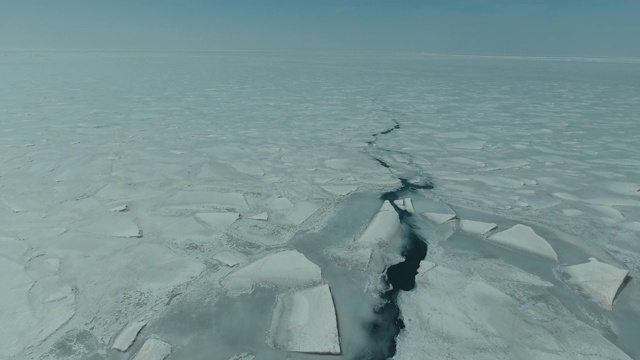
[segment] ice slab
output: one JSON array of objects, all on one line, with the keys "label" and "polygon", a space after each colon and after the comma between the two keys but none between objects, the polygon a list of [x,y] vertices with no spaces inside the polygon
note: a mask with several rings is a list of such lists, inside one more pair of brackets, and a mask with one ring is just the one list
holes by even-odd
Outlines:
[{"label": "ice slab", "polygon": [[324,185],[320,187],[326,191],[334,195],[343,196],[349,195],[350,194],[354,192],[358,189],[358,185]]},{"label": "ice slab", "polygon": [[129,210],[129,209],[128,205],[118,205],[120,206],[116,206],[110,209],[111,212],[124,212]]},{"label": "ice slab", "polygon": [[252,216],[248,218],[254,220],[267,221],[268,219],[268,214],[267,212],[264,212],[257,214],[253,216]]},{"label": "ice slab", "polygon": [[321,269],[302,254],[296,251],[290,250],[269,254],[239,269],[235,272],[227,276],[222,282],[223,286],[233,295],[236,295],[251,292],[256,285],[264,286],[271,286],[287,288],[294,287],[302,287],[316,284],[322,280],[321,273]]},{"label": "ice slab", "polygon": [[415,210],[413,206],[412,202],[410,198],[402,198],[404,199],[399,199],[394,201],[394,203],[397,207],[410,213],[415,213]]},{"label": "ice slab", "polygon": [[167,343],[157,339],[150,338],[144,343],[142,347],[133,359],[134,360],[163,360],[170,356],[172,350],[172,346]]},{"label": "ice slab", "polygon": [[199,213],[195,215],[197,219],[201,220],[208,225],[215,228],[224,228],[228,227],[240,218],[240,214],[233,212],[227,212],[221,213],[218,212],[214,213]]},{"label": "ice slab", "polygon": [[492,235],[487,239],[505,246],[534,254],[556,261],[559,261],[556,253],[550,244],[543,238],[538,235],[531,227],[520,224],[518,224],[504,231]]},{"label": "ice slab", "polygon": [[307,353],[336,355],[341,353],[340,342],[337,324],[337,318],[333,300],[329,286],[324,284],[312,288],[284,294],[279,296],[275,307],[267,342],[274,348],[287,351]]},{"label": "ice slab", "polygon": [[218,262],[224,265],[229,267],[233,267],[245,261],[245,256],[241,254],[234,251],[223,251],[213,256],[213,260]]},{"label": "ice slab", "polygon": [[125,327],[115,340],[111,348],[123,352],[127,351],[129,349],[136,339],[141,330],[145,327],[148,322],[146,319],[133,322],[126,327]]},{"label": "ice slab", "polygon": [[629,271],[617,268],[611,265],[600,262],[594,258],[590,258],[589,262],[576,265],[566,266],[561,270],[569,277],[567,282],[579,288],[584,294],[595,302],[600,306],[608,310],[612,310],[615,297],[628,275]]},{"label": "ice slab", "polygon": [[229,360],[254,360],[255,358],[255,356],[248,353],[244,353],[236,355],[235,355],[228,359]]},{"label": "ice slab", "polygon": [[448,221],[455,219],[458,216],[455,214],[446,214],[436,213],[427,212],[423,213],[423,217],[424,216],[431,221],[436,223],[437,224],[443,224]]},{"label": "ice slab", "polygon": [[476,235],[482,236],[492,230],[497,229],[497,224],[493,223],[489,223],[462,219],[460,221],[460,227],[462,231]]},{"label": "ice slab", "polygon": [[389,201],[385,201],[372,220],[358,239],[358,242],[372,245],[383,242],[388,242],[394,239],[400,235],[402,231],[400,220],[396,211]]}]

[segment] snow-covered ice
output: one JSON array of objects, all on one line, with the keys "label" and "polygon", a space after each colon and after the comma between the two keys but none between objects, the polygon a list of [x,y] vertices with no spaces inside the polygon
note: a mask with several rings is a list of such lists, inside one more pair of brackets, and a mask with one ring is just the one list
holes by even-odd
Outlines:
[{"label": "snow-covered ice", "polygon": [[160,340],[152,338],[148,338],[145,342],[141,348],[133,359],[134,360],[163,360],[169,357],[173,347],[169,344]]},{"label": "snow-covered ice", "polygon": [[136,339],[141,330],[145,327],[149,320],[144,320],[140,320],[133,322],[125,327],[116,338],[112,345],[112,349],[118,350],[123,352],[129,349]]},{"label": "snow-covered ice", "polygon": [[620,269],[608,264],[600,262],[596,259],[590,258],[587,263],[568,266],[563,267],[562,272],[568,276],[567,282],[577,287],[579,291],[583,293],[601,306],[609,310],[613,310],[613,303],[618,291],[629,274],[629,270]]},{"label": "snow-covered ice", "polygon": [[232,294],[240,294],[250,292],[257,286],[294,287],[303,287],[317,283],[322,280],[321,273],[321,269],[302,254],[296,251],[288,250],[269,254],[237,270],[228,276],[223,281],[223,286]]},{"label": "snow-covered ice", "polygon": [[279,296],[275,307],[268,339],[268,343],[275,348],[297,352],[323,354],[340,354],[340,339],[338,331],[336,313],[329,285],[324,284],[315,287],[284,294]]},{"label": "snow-covered ice", "polygon": [[422,214],[428,219],[438,224],[442,224],[446,222],[454,219],[457,217],[456,214],[444,214],[438,213],[426,212]]},{"label": "snow-covered ice", "polygon": [[597,331],[579,322],[558,318],[560,307],[528,300],[523,303],[481,279],[438,265],[424,261],[421,265],[417,279],[418,285],[414,291],[400,294],[400,302],[406,328],[400,335],[398,341],[398,352],[395,359],[415,359],[417,354],[426,354],[430,357],[441,359],[445,358],[460,359],[470,357],[481,359],[580,359],[584,358],[599,359],[630,359]]},{"label": "snow-covered ice", "polygon": [[[129,356],[110,349],[116,336],[132,325],[124,343],[129,343],[141,314],[152,314],[140,336],[150,335],[172,345],[171,354],[195,360],[241,358],[308,360],[318,356],[270,348],[264,341],[279,294],[288,299],[315,286],[330,286],[340,320],[340,360],[360,356],[355,349],[375,347],[361,325],[381,321],[373,310],[385,269],[403,260],[405,236],[413,230],[428,242],[427,257],[412,291],[398,294],[397,309],[407,327],[399,333],[394,359],[439,358],[569,358],[615,359],[640,358],[640,288],[636,280],[640,271],[640,175],[638,61],[607,59],[448,56],[421,54],[186,52],[70,52],[2,50],[0,58],[0,138],[0,325],[0,358],[85,360]],[[204,310],[233,315],[221,322],[201,314]],[[404,186],[397,203],[380,199]],[[127,351],[135,353],[143,341],[137,339]],[[236,330],[234,339],[224,337],[230,327]],[[329,227],[339,213],[339,228]]]},{"label": "snow-covered ice", "polygon": [[550,244],[543,238],[538,235],[531,227],[522,224],[518,224],[506,230],[494,234],[488,237],[488,240],[499,244],[505,246],[520,250],[551,259],[551,260],[558,261],[558,256]]},{"label": "snow-covered ice", "polygon": [[380,209],[357,240],[357,242],[369,245],[374,245],[380,243],[385,243],[395,240],[400,234],[402,230],[398,214],[389,201],[385,201]]},{"label": "snow-covered ice", "polygon": [[204,222],[208,225],[212,227],[221,228],[225,228],[233,224],[236,220],[240,218],[240,213],[229,212],[227,213],[196,213],[196,218]]},{"label": "snow-covered ice", "polygon": [[497,224],[493,223],[489,223],[464,219],[460,219],[460,226],[461,230],[472,234],[481,236],[497,228]]}]

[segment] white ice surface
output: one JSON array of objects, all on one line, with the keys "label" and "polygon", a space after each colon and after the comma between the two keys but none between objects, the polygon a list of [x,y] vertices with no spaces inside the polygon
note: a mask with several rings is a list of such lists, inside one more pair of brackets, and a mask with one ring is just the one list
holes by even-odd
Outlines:
[{"label": "white ice surface", "polygon": [[124,328],[116,338],[112,345],[112,349],[118,350],[123,352],[129,349],[136,339],[141,330],[145,327],[149,320],[140,320],[131,323]]},{"label": "white ice surface", "polygon": [[480,235],[480,236],[484,235],[490,231],[497,228],[497,224],[493,223],[489,223],[464,219],[461,219],[459,223],[460,223],[460,227],[462,231],[476,235]]},{"label": "white ice surface", "polygon": [[133,359],[134,360],[163,360],[169,357],[171,353],[172,349],[172,345],[157,339],[151,338],[146,340],[142,347]]},{"label": "white ice surface", "polygon": [[577,287],[579,291],[607,310],[613,310],[613,304],[616,294],[628,275],[629,270],[620,269],[608,264],[600,262],[591,257],[587,263],[568,266],[563,267],[562,272],[568,276],[567,282]]},{"label": "white ice surface", "polygon": [[360,243],[370,245],[381,243],[386,243],[394,240],[400,235],[402,230],[399,218],[397,212],[389,202],[385,201],[382,206],[357,240]]},{"label": "white ice surface", "polygon": [[455,214],[444,214],[438,213],[426,212],[422,214],[428,219],[436,223],[437,224],[443,224],[448,221],[455,219],[458,216]]},{"label": "white ice surface", "polygon": [[510,228],[501,232],[496,233],[488,237],[488,240],[508,247],[538,255],[558,262],[558,256],[550,244],[543,238],[538,235],[531,227],[520,224],[517,224]]},{"label": "white ice surface", "polygon": [[630,358],[608,341],[597,331],[577,321],[560,318],[561,307],[528,301],[523,302],[503,292],[476,276],[464,274],[446,267],[423,261],[416,280],[418,286],[413,291],[399,294],[399,302],[406,328],[398,336],[396,360],[412,360],[424,354],[433,359],[459,359],[471,357],[475,359],[594,359],[620,359],[629,360]]},{"label": "white ice surface", "polygon": [[356,186],[358,185],[324,185],[320,187],[330,193],[335,195],[344,196],[348,195],[356,191],[358,187]]},{"label": "white ice surface", "polygon": [[[329,54],[98,52],[51,52],[37,51],[0,51],[0,93],[0,240],[0,262],[0,323],[0,355],[0,359],[103,359],[115,335],[141,314],[150,312],[161,318],[196,288],[205,287],[210,302],[225,296],[224,279],[253,259],[292,248],[294,235],[319,230],[344,202],[359,196],[375,198],[401,186],[398,176],[411,181],[431,180],[435,188],[407,193],[419,213],[451,214],[454,207],[460,218],[498,224],[501,230],[525,222],[548,241],[565,264],[582,264],[591,256],[620,269],[629,269],[630,282],[619,295],[612,313],[583,299],[584,292],[557,290],[581,317],[567,311],[547,293],[524,292],[522,282],[569,284],[544,277],[548,269],[534,256],[521,256],[481,241],[447,240],[450,233],[459,231],[453,220],[440,225],[414,217],[429,244],[429,254],[459,273],[448,278],[451,294],[462,294],[472,273],[525,306],[519,314],[547,306],[556,320],[520,335],[534,340],[565,324],[610,335],[616,345],[637,356],[639,274],[640,172],[637,60],[603,59],[441,56],[418,54]],[[397,215],[382,213],[363,230],[360,222],[343,237],[329,239],[345,246],[329,255],[336,263],[375,278],[400,252],[381,248],[387,239],[401,239]],[[408,326],[402,337],[414,332],[416,341],[399,343],[400,355],[412,359],[431,351],[411,347],[423,343],[422,326]],[[211,226],[195,216],[202,213],[240,213],[244,215],[225,228]],[[467,309],[463,297],[456,306],[471,318],[500,314],[493,305]],[[492,360],[505,352],[499,337],[490,337],[481,347]],[[589,347],[602,341],[585,335],[582,347],[596,359],[603,352]],[[179,350],[195,345],[183,339],[165,339]],[[429,300],[439,292],[416,289],[414,296]],[[568,350],[560,355],[545,352],[540,358],[570,358]],[[490,332],[502,334],[512,325],[499,323]],[[248,215],[266,213],[267,222],[251,219]],[[468,358],[463,341],[455,357]],[[401,309],[406,320],[413,315],[410,308]],[[420,202],[417,193],[427,196],[433,203]],[[251,350],[239,346],[227,355]],[[498,265],[500,261],[514,262],[509,269]],[[615,358],[617,349],[602,345]],[[486,237],[485,226],[476,233]],[[362,208],[368,215],[377,209]]]},{"label": "white ice surface", "polygon": [[269,254],[237,270],[225,278],[222,283],[229,293],[235,295],[251,292],[255,286],[278,287],[282,288],[295,287],[303,287],[317,283],[322,280],[321,269],[302,254],[296,251],[288,250]]},{"label": "white ice surface", "polygon": [[235,222],[240,217],[240,213],[228,212],[226,213],[196,213],[196,218],[204,222],[208,225],[215,228],[225,228],[229,226]]},{"label": "white ice surface", "polygon": [[255,356],[248,353],[243,353],[241,354],[235,355],[232,357],[227,360],[254,360],[255,358]]},{"label": "white ice surface", "polygon": [[272,347],[288,351],[321,354],[340,354],[340,339],[338,331],[336,313],[333,300],[329,286],[325,284],[315,287],[279,295],[274,311],[267,341]]}]

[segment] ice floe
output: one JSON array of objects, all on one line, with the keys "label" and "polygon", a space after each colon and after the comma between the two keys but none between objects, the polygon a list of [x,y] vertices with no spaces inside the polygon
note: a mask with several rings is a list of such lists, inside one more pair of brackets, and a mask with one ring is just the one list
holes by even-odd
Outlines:
[{"label": "ice floe", "polygon": [[141,348],[133,359],[134,360],[163,360],[169,357],[172,351],[172,346],[169,344],[160,340],[152,338],[148,338],[145,342]]},{"label": "ice floe", "polygon": [[489,223],[464,219],[461,219],[459,222],[461,230],[468,233],[481,236],[497,228],[497,224],[493,223]]},{"label": "ice floe", "polygon": [[341,353],[340,340],[337,324],[337,316],[331,292],[328,285],[324,284],[315,287],[279,295],[274,311],[267,341],[273,348],[294,352],[336,355]]},{"label": "ice floe", "polygon": [[268,214],[267,212],[264,212],[257,214],[250,217],[248,218],[254,220],[267,221],[268,219]]},{"label": "ice floe", "polygon": [[558,262],[558,257],[552,246],[543,238],[538,235],[531,227],[521,224],[517,224],[510,228],[501,232],[492,235],[488,237],[488,240],[502,245],[508,247],[538,255]]},{"label": "ice floe", "polygon": [[141,330],[145,327],[148,322],[149,321],[145,319],[143,320],[136,321],[126,326],[115,339],[112,345],[112,349],[114,349],[123,352],[127,351],[129,349],[136,339]]},{"label": "ice floe", "polygon": [[443,224],[446,222],[454,219],[457,218],[457,214],[446,214],[438,213],[426,212],[422,214],[424,216],[431,221],[436,223],[437,224]]},{"label": "ice floe", "polygon": [[620,269],[608,264],[600,262],[594,258],[590,258],[587,263],[568,266],[564,266],[561,271],[568,276],[567,282],[577,287],[582,293],[602,307],[608,310],[612,310],[615,298],[620,288],[629,274],[629,270]]},{"label": "ice floe", "polygon": [[229,360],[254,360],[255,358],[255,356],[248,353],[241,353],[243,354],[239,354],[235,355],[228,359]]},{"label": "ice floe", "polygon": [[416,280],[417,286],[413,291],[401,293],[398,300],[405,325],[397,340],[396,360],[415,360],[421,353],[437,359],[449,358],[458,359],[471,357],[479,359],[554,359],[580,358],[575,354],[589,354],[588,358],[629,360],[630,358],[606,339],[596,330],[575,319],[559,318],[557,304],[552,305],[539,302],[522,302],[477,277],[423,260]]},{"label": "ice floe", "polygon": [[372,245],[391,241],[395,239],[401,234],[402,230],[400,220],[396,211],[389,201],[384,201],[384,202],[380,209],[359,237],[357,241],[358,242]]},{"label": "ice floe", "polygon": [[233,224],[236,220],[240,218],[240,214],[233,212],[219,213],[196,213],[196,218],[202,221],[208,225],[214,228],[225,228]]},{"label": "ice floe", "polygon": [[399,199],[394,201],[394,204],[399,208],[406,211],[410,213],[415,213],[415,208],[414,210],[413,204],[410,198],[402,198],[404,199]]},{"label": "ice floe", "polygon": [[234,251],[228,250],[230,251],[225,251],[218,253],[211,258],[219,263],[229,267],[233,267],[245,261],[246,257],[243,255]]},{"label": "ice floe", "polygon": [[225,288],[233,295],[251,292],[255,286],[270,286],[284,288],[309,286],[319,282],[322,280],[320,267],[309,260],[302,254],[296,251],[289,250],[269,254],[239,269],[225,278],[222,283]]}]

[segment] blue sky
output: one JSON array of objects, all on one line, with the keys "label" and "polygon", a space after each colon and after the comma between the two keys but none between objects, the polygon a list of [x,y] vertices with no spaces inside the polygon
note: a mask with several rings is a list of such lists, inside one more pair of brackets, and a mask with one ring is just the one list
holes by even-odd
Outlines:
[{"label": "blue sky", "polygon": [[32,0],[0,0],[0,48],[109,49],[210,50],[330,50],[407,51],[484,54],[597,56],[640,56],[640,0],[351,0]]}]

